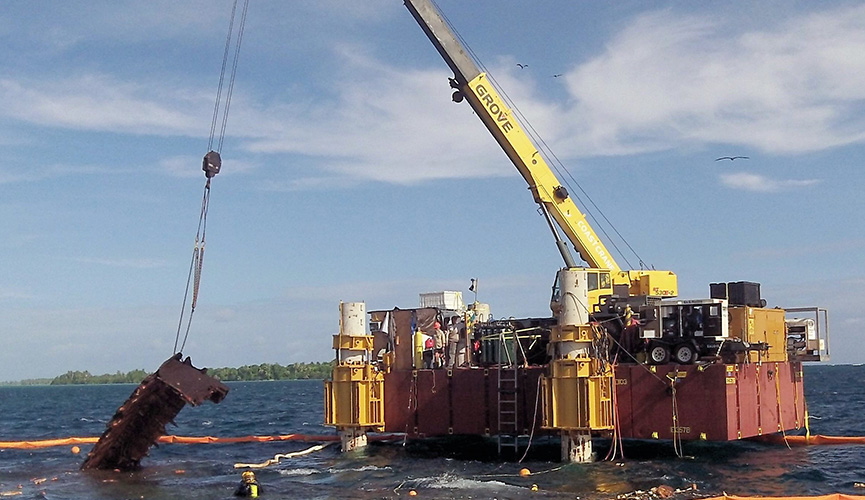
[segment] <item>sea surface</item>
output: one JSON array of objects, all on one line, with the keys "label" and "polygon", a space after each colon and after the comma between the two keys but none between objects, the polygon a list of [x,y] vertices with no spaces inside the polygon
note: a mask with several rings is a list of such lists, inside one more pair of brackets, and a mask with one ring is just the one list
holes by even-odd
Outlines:
[{"label": "sea surface", "polygon": [[[523,463],[501,461],[495,457],[495,445],[485,440],[457,439],[405,443],[401,440],[371,444],[365,451],[342,455],[335,444],[315,453],[286,460],[256,472],[265,489],[264,499],[406,498],[415,490],[414,498],[544,498],[614,498],[665,484],[677,490],[696,489],[677,493],[674,498],[692,498],[726,493],[741,495],[814,495],[832,493],[865,494],[865,490],[854,485],[865,482],[865,446],[853,445],[792,447],[745,441],[726,443],[684,442],[684,457],[677,456],[670,442],[625,442],[625,458],[588,464],[563,464],[558,461],[558,442],[539,440]],[[234,463],[261,463],[279,454],[303,450],[316,443],[274,442],[234,444],[165,444],[153,448],[137,472],[78,471],[91,445],[81,445],[81,454],[75,454],[66,446],[28,451],[0,449],[0,495],[20,493],[15,499],[230,499],[241,475]],[[272,382],[229,383],[231,391],[222,403],[183,408],[169,434],[194,436],[227,436],[334,433],[323,425],[323,385],[321,381]],[[101,435],[118,406],[128,398],[135,385],[0,387],[0,441],[28,440]],[[806,366],[805,387],[813,434],[865,436],[865,366]],[[602,459],[609,443],[596,442]],[[520,468],[528,468],[533,474],[521,478]]]}]

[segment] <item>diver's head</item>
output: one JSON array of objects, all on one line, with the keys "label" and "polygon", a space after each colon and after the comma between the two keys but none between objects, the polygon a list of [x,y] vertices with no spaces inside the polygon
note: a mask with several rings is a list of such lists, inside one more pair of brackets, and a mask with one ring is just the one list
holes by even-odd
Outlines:
[{"label": "diver's head", "polygon": [[242,477],[243,481],[249,483],[255,481],[255,475],[253,471],[246,471],[242,473]]}]

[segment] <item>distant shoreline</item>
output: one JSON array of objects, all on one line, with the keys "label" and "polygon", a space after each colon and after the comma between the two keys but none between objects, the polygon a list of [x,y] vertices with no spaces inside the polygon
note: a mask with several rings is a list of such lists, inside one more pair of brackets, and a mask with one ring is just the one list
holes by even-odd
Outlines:
[{"label": "distant shoreline", "polygon": [[[225,382],[244,381],[311,380],[323,380],[330,377],[333,369],[333,361],[321,362],[297,363],[282,365],[276,363],[253,365],[246,365],[236,368],[229,367],[217,368],[208,368],[207,373]],[[13,382],[0,382],[0,387],[81,385],[130,384],[138,384],[151,373],[141,369],[136,369],[126,373],[118,372],[111,374],[92,375],[89,371],[69,371],[62,375],[52,378],[27,379]]]}]

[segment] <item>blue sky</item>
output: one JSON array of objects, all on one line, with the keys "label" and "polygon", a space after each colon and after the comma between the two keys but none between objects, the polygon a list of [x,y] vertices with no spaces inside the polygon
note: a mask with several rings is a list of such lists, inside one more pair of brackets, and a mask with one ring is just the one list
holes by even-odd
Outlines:
[{"label": "blue sky", "polygon": [[[770,306],[822,306],[830,309],[833,363],[865,362],[859,330],[865,321],[865,237],[862,232],[865,143],[865,7],[858,2],[515,2],[439,1],[445,14],[546,143],[645,262],[678,273],[682,298],[706,297],[710,281],[759,281]],[[223,171],[213,182],[204,273],[198,307],[185,353],[199,366],[230,366],[266,362],[322,361],[332,358],[330,335],[338,329],[338,301],[366,301],[368,309],[415,306],[419,292],[466,289],[472,276],[480,279],[480,299],[490,303],[495,316],[548,315],[549,287],[562,261],[522,179],[466,104],[451,104],[447,67],[399,0],[281,2],[252,0],[223,152]],[[0,146],[4,152],[0,168],[0,380],[51,377],[72,369],[103,373],[156,367],[172,353],[204,182],[199,160],[206,151],[231,2],[37,1],[4,3],[0,21]],[[749,160],[714,162],[725,155],[749,155]]]}]

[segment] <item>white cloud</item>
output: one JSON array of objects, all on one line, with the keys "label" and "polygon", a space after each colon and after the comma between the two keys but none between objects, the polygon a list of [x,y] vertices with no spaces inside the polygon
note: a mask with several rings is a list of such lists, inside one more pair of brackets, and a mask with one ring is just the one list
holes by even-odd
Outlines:
[{"label": "white cloud", "polygon": [[[563,79],[573,99],[566,104],[549,100],[526,74],[514,75],[515,62],[506,56],[496,62],[498,81],[562,158],[628,154],[710,143],[738,144],[777,154],[796,154],[865,140],[865,119],[861,118],[865,96],[865,32],[858,28],[865,23],[865,8],[859,6],[794,17],[775,26],[743,32],[737,26],[697,16],[684,16],[668,10],[641,15],[609,42],[605,52],[568,72]],[[278,101],[271,95],[254,95],[240,87],[233,98],[229,132],[252,156],[266,156],[269,168],[293,169],[291,177],[263,188],[275,190],[316,189],[335,178],[345,185],[367,180],[406,185],[441,178],[477,178],[514,175],[513,168],[466,104],[451,104],[444,62],[428,70],[390,66],[352,45],[340,44],[328,64],[335,68],[333,78],[286,86]],[[42,126],[141,135],[205,137],[208,124],[201,112],[212,108],[211,88],[186,88],[150,75],[132,81],[91,71],[48,82],[32,79],[0,78],[0,115]],[[817,181],[773,180],[746,174],[730,174],[722,182],[735,188],[772,191],[808,186]],[[174,176],[197,175],[198,157],[166,157],[159,165]],[[234,163],[232,172],[254,169],[260,165],[251,161]],[[0,172],[0,183],[20,180],[20,174]]]},{"label": "white cloud", "polygon": [[388,66],[352,48],[342,47],[341,57],[346,78],[335,78],[336,87],[323,90],[336,96],[328,100],[319,98],[314,107],[304,103],[311,101],[299,95],[289,104],[270,108],[256,114],[237,117],[238,127],[257,137],[249,142],[250,150],[257,153],[293,153],[316,158],[319,167],[327,172],[357,178],[400,184],[408,184],[438,178],[473,178],[513,174],[508,162],[466,104],[451,104],[445,70],[402,70]]},{"label": "white cloud", "polygon": [[667,10],[642,15],[608,44],[606,52],[566,74],[568,89],[578,102],[572,113],[576,152],[581,148],[591,154],[616,154],[667,149],[683,142],[715,142],[741,144],[772,153],[789,154],[823,149],[865,140],[865,122],[862,117],[865,90],[865,6],[856,6],[790,18],[781,24],[754,31],[738,32],[733,19],[726,23],[702,17],[680,15]]},{"label": "white cloud", "polygon": [[786,179],[774,179],[762,175],[742,172],[736,173],[721,174],[720,179],[722,184],[731,188],[759,192],[775,192],[799,189],[815,185],[821,182],[817,179],[800,180]]},{"label": "white cloud", "polygon": [[174,92],[165,87],[120,81],[112,77],[98,74],[85,74],[77,76],[71,76],[61,81],[40,81],[0,79],[0,115],[38,125],[71,129],[140,134],[177,135],[204,135],[206,126],[198,117],[201,109],[207,109],[212,98],[203,94]]},{"label": "white cloud", "polygon": [[74,258],[73,261],[88,264],[93,264],[102,266],[126,268],[148,269],[166,267],[166,262],[162,260],[146,258],[109,259],[97,258]]},{"label": "white cloud", "polygon": [[0,287],[0,301],[7,300],[18,300],[22,299],[27,300],[35,299],[37,297],[30,293],[21,291],[16,289],[12,289]]}]

